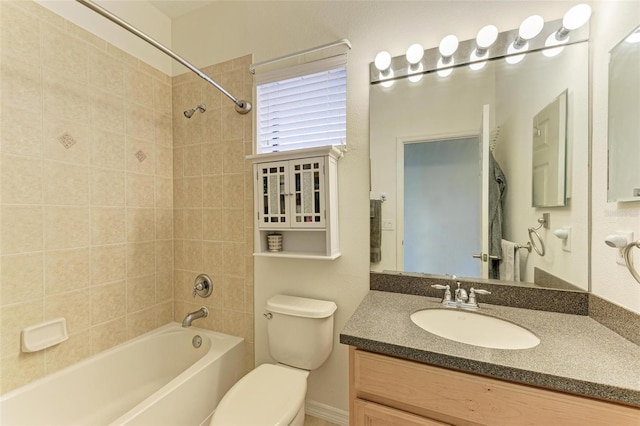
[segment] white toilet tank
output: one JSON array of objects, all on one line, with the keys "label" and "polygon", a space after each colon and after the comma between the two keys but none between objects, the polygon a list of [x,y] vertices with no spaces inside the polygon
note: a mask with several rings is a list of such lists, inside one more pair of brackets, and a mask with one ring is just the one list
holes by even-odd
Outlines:
[{"label": "white toilet tank", "polygon": [[337,307],[335,303],[331,301],[320,300],[283,295],[276,295],[267,300],[266,311],[271,314],[267,327],[270,354],[277,362],[294,367],[307,370],[313,370],[321,366],[330,355],[333,345],[333,315]]}]

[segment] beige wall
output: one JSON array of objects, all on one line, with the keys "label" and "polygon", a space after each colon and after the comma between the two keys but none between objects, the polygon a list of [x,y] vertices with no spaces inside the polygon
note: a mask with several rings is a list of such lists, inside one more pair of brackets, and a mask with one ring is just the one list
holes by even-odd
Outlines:
[{"label": "beige wall", "polygon": [[[252,149],[251,115],[241,115],[235,112],[233,103],[212,86],[193,73],[173,77],[174,177],[175,321],[181,322],[186,314],[206,305],[211,316],[193,323],[197,326],[245,338],[248,370],[253,368],[253,194],[251,164],[245,157]],[[204,72],[240,99],[250,99],[252,87],[248,67],[251,62],[250,55],[203,68]],[[214,286],[212,295],[206,299],[191,296],[195,277],[201,273],[207,273],[212,279]],[[206,107],[206,113],[196,112],[191,119],[184,118],[183,111],[204,103]]]},{"label": "beige wall", "polygon": [[[0,303],[1,391],[2,393],[171,321],[173,314],[172,167],[171,78],[32,2],[1,1],[0,5],[1,21],[1,166],[0,223],[1,299]],[[66,317],[69,341],[43,351],[28,354],[20,352],[20,329],[57,317]],[[72,143],[64,148],[62,141]]]}]

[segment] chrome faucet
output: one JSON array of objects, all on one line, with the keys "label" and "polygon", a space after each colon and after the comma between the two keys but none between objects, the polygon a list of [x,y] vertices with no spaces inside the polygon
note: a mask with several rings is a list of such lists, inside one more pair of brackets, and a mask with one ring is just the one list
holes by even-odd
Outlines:
[{"label": "chrome faucet", "polygon": [[452,278],[457,287],[454,294],[454,300],[452,300],[450,288],[450,285],[431,285],[432,288],[441,289],[445,290],[445,293],[441,302],[445,307],[449,307],[466,309],[475,310],[479,308],[476,295],[479,294],[492,294],[488,290],[470,288],[468,295],[465,289],[460,287],[460,283],[454,274]]},{"label": "chrome faucet", "polygon": [[193,321],[200,318],[205,318],[207,317],[209,313],[207,308],[203,306],[198,310],[187,314],[184,319],[182,325],[182,327],[186,327],[184,328],[190,327]]}]

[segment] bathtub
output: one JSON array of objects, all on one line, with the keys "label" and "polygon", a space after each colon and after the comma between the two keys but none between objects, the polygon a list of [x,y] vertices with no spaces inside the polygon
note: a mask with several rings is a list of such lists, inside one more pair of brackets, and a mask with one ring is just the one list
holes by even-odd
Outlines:
[{"label": "bathtub", "polygon": [[[11,425],[194,425],[206,424],[224,394],[242,375],[244,370],[244,339],[193,327],[184,329],[178,323],[171,323],[1,396],[0,401],[0,425]],[[196,334],[202,337],[201,346],[196,349],[191,342]]]}]

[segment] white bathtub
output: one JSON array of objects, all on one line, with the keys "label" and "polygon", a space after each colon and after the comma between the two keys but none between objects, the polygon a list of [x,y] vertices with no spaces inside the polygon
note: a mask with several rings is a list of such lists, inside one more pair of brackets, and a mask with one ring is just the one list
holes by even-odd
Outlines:
[{"label": "white bathtub", "polygon": [[[227,390],[242,376],[244,368],[244,348],[243,339],[193,327],[184,329],[178,323],[172,323],[3,395],[0,399],[0,424],[5,425],[172,425],[199,425],[206,422]],[[191,341],[195,335],[202,336],[201,348],[194,348]]]}]

